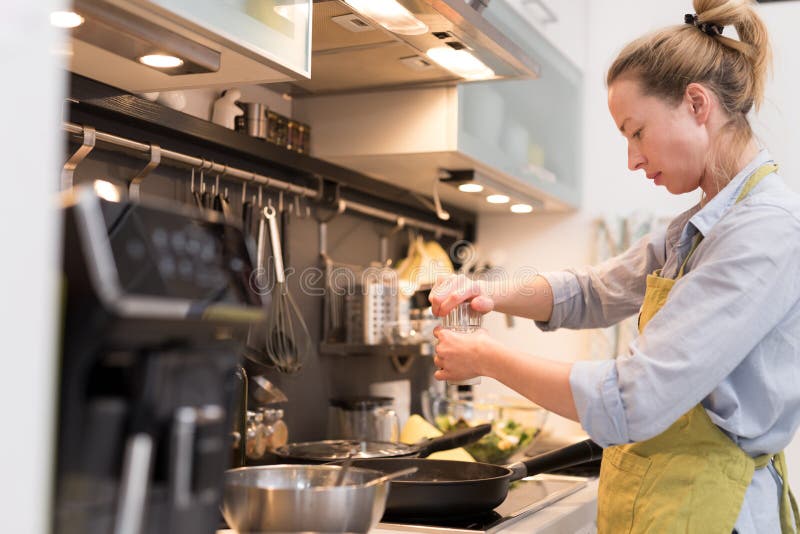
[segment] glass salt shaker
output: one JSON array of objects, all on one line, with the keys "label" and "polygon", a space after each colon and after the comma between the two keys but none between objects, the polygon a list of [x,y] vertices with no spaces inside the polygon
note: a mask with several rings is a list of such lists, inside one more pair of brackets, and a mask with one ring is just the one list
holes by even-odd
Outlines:
[{"label": "glass salt shaker", "polygon": [[[472,333],[481,328],[483,314],[472,309],[469,300],[461,303],[454,308],[446,315],[442,317],[442,328],[465,334]],[[475,385],[481,382],[480,376],[461,381],[448,381],[448,385]]]}]

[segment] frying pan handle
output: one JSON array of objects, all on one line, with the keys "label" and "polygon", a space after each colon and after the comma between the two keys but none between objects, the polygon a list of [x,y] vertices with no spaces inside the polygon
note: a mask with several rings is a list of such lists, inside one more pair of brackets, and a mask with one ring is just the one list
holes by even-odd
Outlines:
[{"label": "frying pan handle", "polygon": [[488,423],[475,426],[450,432],[439,437],[428,440],[419,444],[418,456],[422,458],[426,457],[435,452],[444,451],[470,444],[477,441],[492,430],[492,425]]},{"label": "frying pan handle", "polygon": [[525,477],[558,469],[562,469],[602,458],[603,449],[591,440],[587,439],[583,441],[542,454],[526,460],[506,466],[513,471],[512,480],[517,480]]}]

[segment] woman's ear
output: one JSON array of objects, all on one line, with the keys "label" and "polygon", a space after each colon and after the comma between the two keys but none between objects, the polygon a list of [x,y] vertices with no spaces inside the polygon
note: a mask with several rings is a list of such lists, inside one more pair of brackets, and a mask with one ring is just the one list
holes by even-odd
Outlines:
[{"label": "woman's ear", "polygon": [[708,120],[710,113],[713,100],[711,93],[706,87],[701,84],[693,82],[687,85],[684,97],[685,105],[687,105],[690,112],[693,117],[698,124],[705,124]]}]

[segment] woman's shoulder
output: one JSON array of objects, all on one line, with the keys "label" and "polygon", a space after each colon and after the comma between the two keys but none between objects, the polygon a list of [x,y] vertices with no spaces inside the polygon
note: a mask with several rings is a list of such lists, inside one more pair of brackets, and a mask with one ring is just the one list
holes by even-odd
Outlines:
[{"label": "woman's shoulder", "polygon": [[768,184],[755,190],[742,201],[732,206],[713,228],[707,238],[724,240],[735,244],[747,241],[748,245],[770,250],[777,255],[800,251],[800,194],[788,188],[782,180],[771,180]]},{"label": "woman's shoulder", "polygon": [[732,209],[732,215],[736,215],[746,220],[753,218],[758,220],[769,219],[783,219],[788,223],[800,224],[800,194],[790,188],[779,174],[773,174],[764,180],[761,186],[756,188],[750,195]]}]

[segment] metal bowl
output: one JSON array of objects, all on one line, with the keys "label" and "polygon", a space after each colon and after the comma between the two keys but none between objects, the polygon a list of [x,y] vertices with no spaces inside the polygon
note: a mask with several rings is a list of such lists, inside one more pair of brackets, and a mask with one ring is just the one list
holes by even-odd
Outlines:
[{"label": "metal bowl", "polygon": [[366,533],[378,523],[384,512],[388,491],[389,481],[367,486],[365,484],[382,476],[382,472],[370,469],[350,467],[341,486],[334,486],[340,467],[331,465],[271,465],[267,466],[243,467],[226,471],[222,511],[228,525],[240,534],[272,532]]}]

